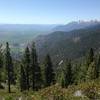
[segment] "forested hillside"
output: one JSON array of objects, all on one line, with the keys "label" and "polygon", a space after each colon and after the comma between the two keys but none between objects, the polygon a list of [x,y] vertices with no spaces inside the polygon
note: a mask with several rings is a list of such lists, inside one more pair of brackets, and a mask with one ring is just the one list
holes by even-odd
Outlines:
[{"label": "forested hillside", "polygon": [[96,52],[96,54],[93,49],[94,48],[91,48],[85,52],[84,59],[81,59],[79,62],[75,61],[73,63],[73,60],[67,57],[66,58],[63,62],[58,65],[56,69],[55,70],[54,65],[55,61],[50,58],[53,57],[48,54],[46,54],[45,58],[42,63],[39,63],[37,53],[37,52],[34,41],[33,43],[32,41],[32,45],[25,48],[22,58],[18,60],[12,58],[11,54],[11,50],[9,46],[9,44],[7,41],[6,45],[6,49],[2,48],[2,44],[0,47],[0,97],[1,99],[12,100],[20,99],[24,100],[26,97],[26,100],[75,100],[73,99],[80,100],[99,100],[100,98],[100,54]]},{"label": "forested hillside", "polygon": [[88,27],[84,29],[75,30],[68,32],[63,32],[59,31],[52,33],[48,35],[42,36],[37,38],[36,41],[37,49],[39,53],[40,58],[44,56],[46,53],[50,53],[51,54],[53,59],[55,60],[59,60],[57,62],[61,61],[62,60],[67,58],[65,57],[73,59],[79,58],[84,56],[86,51],[90,48],[92,47],[95,51],[98,51],[100,46],[100,25],[95,25],[97,26]]}]

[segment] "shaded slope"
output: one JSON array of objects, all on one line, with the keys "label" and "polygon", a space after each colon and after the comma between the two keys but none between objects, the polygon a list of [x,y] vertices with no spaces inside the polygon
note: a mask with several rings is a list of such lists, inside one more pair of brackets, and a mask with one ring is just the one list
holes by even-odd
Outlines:
[{"label": "shaded slope", "polygon": [[51,34],[43,36],[38,37],[36,40],[37,47],[39,54],[40,58],[42,57],[43,60],[43,56],[44,57],[46,53],[50,53],[54,60],[58,59],[58,61],[59,61],[68,57],[68,58],[72,58],[73,59],[81,57],[85,55],[85,54],[91,47],[96,50],[99,50],[100,44],[100,25],[97,25],[97,26],[89,28],[84,29],[76,30],[69,32],[65,32],[57,31],[59,32],[54,32]]}]

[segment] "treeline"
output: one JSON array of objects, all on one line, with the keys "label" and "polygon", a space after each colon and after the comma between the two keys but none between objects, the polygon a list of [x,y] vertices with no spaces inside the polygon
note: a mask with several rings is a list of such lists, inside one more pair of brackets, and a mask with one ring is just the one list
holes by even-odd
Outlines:
[{"label": "treeline", "polygon": [[[16,59],[13,59],[11,55],[11,52],[10,47],[8,42],[6,43],[6,47],[5,50],[1,44],[0,51],[0,87],[3,88],[2,83],[4,83],[8,85],[8,91],[10,94],[11,90],[11,85],[15,85],[16,86],[17,84],[19,89],[20,87],[20,91],[24,91],[27,90],[29,91],[30,89],[34,91],[36,91],[44,87],[49,86],[52,84],[54,84],[55,80],[55,75],[52,62],[50,57],[48,53],[45,59],[44,67],[44,71],[42,71],[42,69],[39,64],[36,50],[34,41],[29,49],[28,45],[25,49],[22,59],[20,61],[16,61]],[[3,70],[3,75],[2,73]]]},{"label": "treeline", "polygon": [[8,85],[8,91],[10,94],[11,90],[11,85],[13,85],[15,86],[22,92],[27,90],[28,91],[30,90],[37,91],[42,88],[44,88],[52,85],[57,83],[64,88],[66,88],[70,85],[74,84],[78,84],[82,82],[91,81],[91,80],[100,79],[100,55],[98,54],[95,55],[93,49],[91,48],[84,59],[77,63],[73,62],[69,59],[68,58],[56,68],[55,69],[53,65],[54,61],[52,61],[50,56],[51,55],[47,54],[44,60],[43,64],[39,64],[35,43],[33,42],[31,46],[27,46],[25,49],[23,56],[20,61],[12,58],[10,47],[8,41],[6,44],[6,48],[4,48],[1,44],[0,49],[0,88],[4,88],[4,84],[7,85]]},{"label": "treeline", "polygon": [[[69,85],[76,84],[76,85],[83,82],[89,82],[93,80],[100,80],[100,57],[99,53],[98,55],[96,54],[95,56],[93,49],[91,48],[84,58],[80,61],[80,59],[78,63],[72,63],[70,59],[69,61],[68,58],[65,64],[66,65],[59,66],[62,68],[58,69],[58,72],[60,72],[59,76],[60,75],[61,82],[60,80],[61,83],[61,86],[64,87],[68,87]],[[66,67],[62,67],[64,66],[65,66]]]}]

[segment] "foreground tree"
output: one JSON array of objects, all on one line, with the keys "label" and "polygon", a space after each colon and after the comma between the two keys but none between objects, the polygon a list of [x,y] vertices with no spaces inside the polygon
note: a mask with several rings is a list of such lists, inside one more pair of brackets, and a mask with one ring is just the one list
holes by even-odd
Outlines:
[{"label": "foreground tree", "polygon": [[96,69],[96,78],[100,78],[100,54],[97,60]]},{"label": "foreground tree", "polygon": [[87,56],[87,63],[88,67],[90,63],[91,64],[94,60],[94,52],[92,48],[91,48]]},{"label": "foreground tree", "polygon": [[10,52],[10,50],[8,42],[6,44],[5,57],[5,62],[7,74],[8,86],[8,90],[9,94],[11,91],[10,87],[11,83],[15,82],[14,81],[14,74],[13,65],[12,58]]},{"label": "foreground tree", "polygon": [[[81,66],[84,67],[79,63],[75,64],[74,64],[73,68],[74,66],[73,73],[73,80],[74,84],[78,84],[80,81],[82,77],[81,74],[82,74],[81,67]],[[84,70],[84,69],[83,68],[83,70]]]},{"label": "foreground tree", "polygon": [[96,73],[97,75],[96,69],[96,65],[93,61],[89,66],[88,70],[87,71],[86,80],[89,81],[95,79],[96,79]]},{"label": "foreground tree", "polygon": [[55,80],[55,74],[53,69],[53,65],[50,57],[48,53],[45,59],[45,84],[46,86],[50,86],[50,85],[54,84]]},{"label": "foreground tree", "polygon": [[35,44],[33,41],[31,49],[31,74],[32,78],[31,76],[32,82],[32,86],[33,90],[37,90],[41,88],[41,81],[42,83],[41,74],[41,69],[38,63],[37,53],[36,52]]},{"label": "foreground tree", "polygon": [[63,70],[60,75],[59,82],[60,80],[60,86],[63,88],[65,88],[65,80],[66,82],[65,77]]},{"label": "foreground tree", "polygon": [[64,72],[65,82],[65,87],[69,87],[67,86],[70,85],[73,83],[73,79],[72,68],[71,61],[70,60],[66,62],[66,67]]},{"label": "foreground tree", "polygon": [[96,79],[96,64],[94,58],[94,52],[92,48],[91,48],[88,54],[87,64],[87,68],[86,71],[87,69],[86,77],[86,81],[93,80],[91,79]]},{"label": "foreground tree", "polygon": [[30,69],[31,71],[30,66],[30,52],[28,47],[26,47],[24,57],[24,62],[26,75],[27,86],[27,90],[29,90],[30,84]]},{"label": "foreground tree", "polygon": [[2,45],[0,45],[0,88],[2,88],[1,82],[2,80],[2,75],[1,72],[2,74],[3,62],[3,56],[2,49]]},{"label": "foreground tree", "polygon": [[27,89],[27,84],[26,75],[24,70],[23,65],[21,65],[20,72],[20,84],[21,92]]},{"label": "foreground tree", "polygon": [[91,68],[90,68],[92,64],[94,61],[94,52],[92,48],[91,48],[88,53],[86,57],[85,62],[81,64],[82,66],[81,65],[80,76],[80,82],[84,82],[87,81],[87,76],[88,78],[87,74],[90,74],[86,71],[90,71]]}]

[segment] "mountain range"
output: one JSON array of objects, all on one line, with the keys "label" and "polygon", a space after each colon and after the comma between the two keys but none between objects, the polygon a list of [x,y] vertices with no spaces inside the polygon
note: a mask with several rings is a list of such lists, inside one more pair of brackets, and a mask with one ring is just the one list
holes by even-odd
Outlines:
[{"label": "mountain range", "polygon": [[[99,51],[100,47],[100,23],[98,22],[91,22],[87,23],[86,21],[86,26],[85,23],[84,21],[83,24],[84,27],[82,29],[82,21],[79,25],[78,21],[77,23],[73,23],[73,26],[71,22],[71,25],[74,27],[69,31],[66,29],[70,26],[66,25],[64,26],[66,30],[67,31],[62,30],[64,31],[59,30],[61,31],[56,31],[51,33],[51,34],[41,36],[37,38],[36,38],[35,42],[36,41],[37,48],[40,59],[44,59],[42,58],[48,53],[50,53],[51,56],[54,61],[58,63],[62,60],[69,58],[72,59],[77,59],[81,57],[85,56],[89,49],[92,48],[96,51]],[[77,27],[80,26],[81,26],[81,27]],[[75,24],[75,28],[74,26]],[[90,24],[91,23],[93,24]]]},{"label": "mountain range", "polygon": [[88,27],[94,26],[100,24],[100,21],[96,20],[84,21],[80,20],[78,21],[74,21],[64,25],[59,25],[52,30],[55,31],[67,31],[67,32],[72,30],[81,29]]}]

